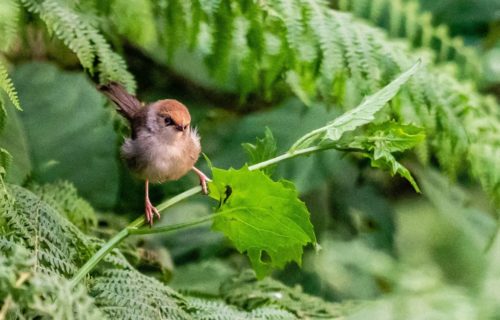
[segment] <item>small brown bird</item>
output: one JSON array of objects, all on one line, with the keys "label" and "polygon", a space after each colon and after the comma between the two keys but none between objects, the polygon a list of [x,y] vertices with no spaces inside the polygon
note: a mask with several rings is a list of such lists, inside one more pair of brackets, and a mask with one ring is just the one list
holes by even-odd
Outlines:
[{"label": "small brown bird", "polygon": [[121,148],[121,154],[128,167],[140,178],[145,179],[145,216],[148,223],[152,226],[155,213],[160,219],[160,213],[151,203],[149,199],[149,182],[158,183],[170,180],[176,180],[185,175],[189,170],[193,170],[199,177],[203,192],[207,195],[207,176],[194,166],[201,151],[200,138],[196,130],[190,127],[191,118],[188,110],[180,101],[169,99],[161,100],[144,106],[136,97],[128,93],[124,87],[115,82],[100,86],[97,88],[116,104],[118,112],[130,122],[131,130],[131,137],[126,139]]}]

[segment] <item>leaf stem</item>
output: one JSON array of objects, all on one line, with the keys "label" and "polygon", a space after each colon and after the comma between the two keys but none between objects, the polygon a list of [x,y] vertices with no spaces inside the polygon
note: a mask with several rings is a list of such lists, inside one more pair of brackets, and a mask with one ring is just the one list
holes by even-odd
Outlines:
[{"label": "leaf stem", "polygon": [[212,214],[207,216],[203,216],[188,222],[181,223],[153,228],[140,228],[134,227],[128,228],[128,233],[131,235],[143,235],[148,234],[165,233],[181,229],[192,227],[206,222],[211,220],[217,216],[221,215],[221,213],[216,214]]},{"label": "leaf stem", "polygon": [[324,126],[310,132],[306,134],[300,138],[291,146],[290,150],[291,152],[295,152],[304,142],[313,137],[317,136],[321,133],[327,130],[328,126]]},{"label": "leaf stem", "polygon": [[[76,273],[71,280],[71,286],[75,286],[112,250],[121,242],[129,236],[134,235],[148,234],[165,233],[194,226],[212,220],[217,214],[212,214],[188,222],[152,228],[141,228],[146,223],[142,216],[132,222],[113,237],[98,250]],[[324,150],[333,149],[344,151],[363,151],[359,149],[343,148],[335,144],[328,144],[330,145],[317,146],[296,150],[292,150],[288,152],[271,159],[252,165],[247,168],[251,171],[258,170],[275,164],[285,160],[291,159],[301,155],[306,155]],[[160,212],[176,204],[181,201],[201,192],[202,188],[198,186],[189,189],[161,203],[157,208]]]},{"label": "leaf stem", "polygon": [[[92,256],[78,271],[71,280],[71,286],[74,287],[97,265],[100,261],[124,239],[129,236],[129,226],[128,228],[123,229],[117,234],[113,237]],[[141,216],[141,220],[143,219]]]},{"label": "leaf stem", "polygon": [[290,159],[296,157],[300,155],[305,155],[316,152],[317,151],[324,150],[324,147],[314,146],[315,147],[311,147],[294,151],[290,151],[288,152],[271,159],[252,165],[247,168],[251,171],[256,170],[257,170],[273,165],[282,161]]},{"label": "leaf stem", "polygon": [[[141,234],[137,232],[138,228],[144,225],[145,221],[143,216],[141,216],[128,225],[127,227],[123,229],[113,237],[90,258],[78,271],[72,278],[71,283],[73,287],[83,279],[110,251],[131,234]],[[202,187],[198,186],[187,190],[161,203],[157,208],[160,212],[177,203],[200,192]],[[161,228],[144,229],[149,231]],[[158,232],[149,232],[153,234]]]}]

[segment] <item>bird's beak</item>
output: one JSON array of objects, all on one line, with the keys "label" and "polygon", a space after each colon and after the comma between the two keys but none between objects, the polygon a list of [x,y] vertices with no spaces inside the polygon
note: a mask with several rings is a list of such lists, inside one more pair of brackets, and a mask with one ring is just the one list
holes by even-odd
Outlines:
[{"label": "bird's beak", "polygon": [[180,125],[176,125],[175,128],[179,131],[184,131],[184,126]]}]

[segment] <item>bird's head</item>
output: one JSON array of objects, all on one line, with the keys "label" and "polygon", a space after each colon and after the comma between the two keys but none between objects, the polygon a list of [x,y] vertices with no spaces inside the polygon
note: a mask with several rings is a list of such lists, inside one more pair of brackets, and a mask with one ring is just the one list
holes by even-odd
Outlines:
[{"label": "bird's head", "polygon": [[152,105],[155,115],[156,125],[160,128],[160,132],[173,136],[185,135],[190,132],[190,127],[191,117],[186,106],[176,100],[170,99],[165,99],[157,102]]}]

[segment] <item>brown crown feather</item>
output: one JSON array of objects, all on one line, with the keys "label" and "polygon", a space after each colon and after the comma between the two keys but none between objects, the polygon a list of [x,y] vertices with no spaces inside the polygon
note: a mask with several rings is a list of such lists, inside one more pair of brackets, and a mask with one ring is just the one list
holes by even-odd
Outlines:
[{"label": "brown crown feather", "polygon": [[186,106],[180,102],[176,100],[172,99],[164,99],[166,100],[161,100],[157,102],[159,105],[158,110],[158,114],[162,116],[168,116],[178,125],[184,126],[190,124],[191,118],[188,110]]}]

